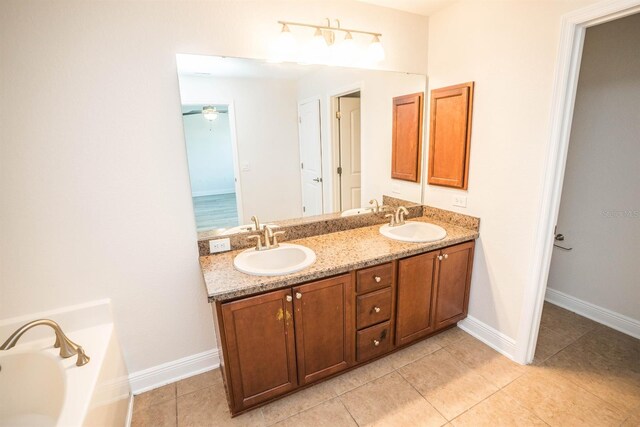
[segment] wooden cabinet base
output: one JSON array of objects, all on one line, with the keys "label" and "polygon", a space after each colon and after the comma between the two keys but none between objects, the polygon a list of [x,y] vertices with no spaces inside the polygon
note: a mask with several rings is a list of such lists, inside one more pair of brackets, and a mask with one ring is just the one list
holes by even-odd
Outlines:
[{"label": "wooden cabinet base", "polygon": [[232,415],[237,415],[392,353],[452,327],[467,314],[474,245],[472,241],[333,277],[223,303],[217,302],[213,308],[223,378]]}]

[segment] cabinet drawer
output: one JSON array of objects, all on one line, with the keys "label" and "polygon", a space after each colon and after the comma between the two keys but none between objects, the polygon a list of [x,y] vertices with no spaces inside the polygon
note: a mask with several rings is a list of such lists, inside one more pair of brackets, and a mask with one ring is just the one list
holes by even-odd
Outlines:
[{"label": "cabinet drawer", "polygon": [[385,323],[368,328],[357,332],[356,345],[357,361],[362,362],[391,351],[390,326],[390,322],[385,322]]},{"label": "cabinet drawer", "polygon": [[391,315],[391,307],[392,295],[391,288],[386,288],[377,291],[358,296],[357,299],[357,329],[361,329],[390,319]]},{"label": "cabinet drawer", "polygon": [[380,265],[360,270],[357,273],[357,293],[363,293],[382,288],[391,286],[392,282],[392,264],[390,263]]}]

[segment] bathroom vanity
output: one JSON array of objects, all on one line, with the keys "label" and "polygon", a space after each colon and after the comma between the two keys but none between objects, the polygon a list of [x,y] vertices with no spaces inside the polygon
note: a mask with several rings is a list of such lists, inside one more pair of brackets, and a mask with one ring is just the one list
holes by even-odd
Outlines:
[{"label": "bathroom vanity", "polygon": [[475,240],[478,236],[477,222],[473,228],[442,216],[438,218],[422,216],[411,220],[441,225],[448,233],[444,239],[429,243],[407,243],[392,240],[381,235],[378,225],[307,237],[292,242],[311,248],[317,255],[317,262],[305,270],[285,276],[267,277],[251,276],[233,269],[233,259],[239,251],[210,256],[201,256],[200,260],[212,307],[220,352],[221,368],[231,412],[235,415],[378,358],[449,328],[467,315]]}]

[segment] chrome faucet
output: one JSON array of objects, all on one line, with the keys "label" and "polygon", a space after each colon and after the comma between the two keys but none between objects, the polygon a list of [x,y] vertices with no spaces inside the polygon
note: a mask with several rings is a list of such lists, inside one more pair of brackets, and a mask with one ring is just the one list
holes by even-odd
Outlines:
[{"label": "chrome faucet", "polygon": [[76,354],[77,356],[76,366],[82,366],[86,364],[90,361],[90,357],[86,355],[82,347],[70,340],[64,333],[59,325],[51,319],[41,319],[30,322],[24,325],[17,330],[0,346],[0,350],[8,350],[14,347],[23,334],[30,329],[40,325],[50,326],[54,331],[56,336],[56,340],[54,344],[54,348],[60,348],[60,356],[63,358],[68,358]]}]

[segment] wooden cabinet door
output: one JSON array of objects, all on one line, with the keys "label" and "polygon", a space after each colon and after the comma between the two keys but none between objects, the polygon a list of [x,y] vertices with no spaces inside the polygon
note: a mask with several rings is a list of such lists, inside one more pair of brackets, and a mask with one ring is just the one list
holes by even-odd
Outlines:
[{"label": "wooden cabinet door", "polygon": [[432,299],[437,272],[437,260],[438,250],[400,260],[398,264],[397,289],[396,341],[397,346],[406,344],[423,337],[434,331],[432,315]]},{"label": "wooden cabinet door", "polygon": [[441,253],[442,258],[439,262],[439,277],[436,288],[435,321],[435,328],[440,329],[455,323],[467,316],[468,309],[470,284],[474,247],[474,241],[443,249]]},{"label": "wooden cabinet door", "polygon": [[423,93],[417,93],[393,98],[393,105],[392,156],[392,178],[416,182],[420,181],[421,158],[423,125]]},{"label": "wooden cabinet door", "polygon": [[336,373],[352,365],[353,361],[354,312],[352,283],[350,273],[336,277],[299,286],[294,288],[294,314],[296,333],[296,345],[298,368],[298,378],[301,385],[306,384]]},{"label": "wooden cabinet door", "polygon": [[294,389],[297,385],[294,332],[292,313],[291,290],[286,289],[223,304],[222,311],[226,349],[226,367],[229,371],[230,387],[235,411],[242,410]]},{"label": "wooden cabinet door", "polygon": [[428,183],[432,185],[438,185],[463,189],[467,189],[470,152],[471,123],[474,82],[432,90],[431,95],[431,108]]}]

